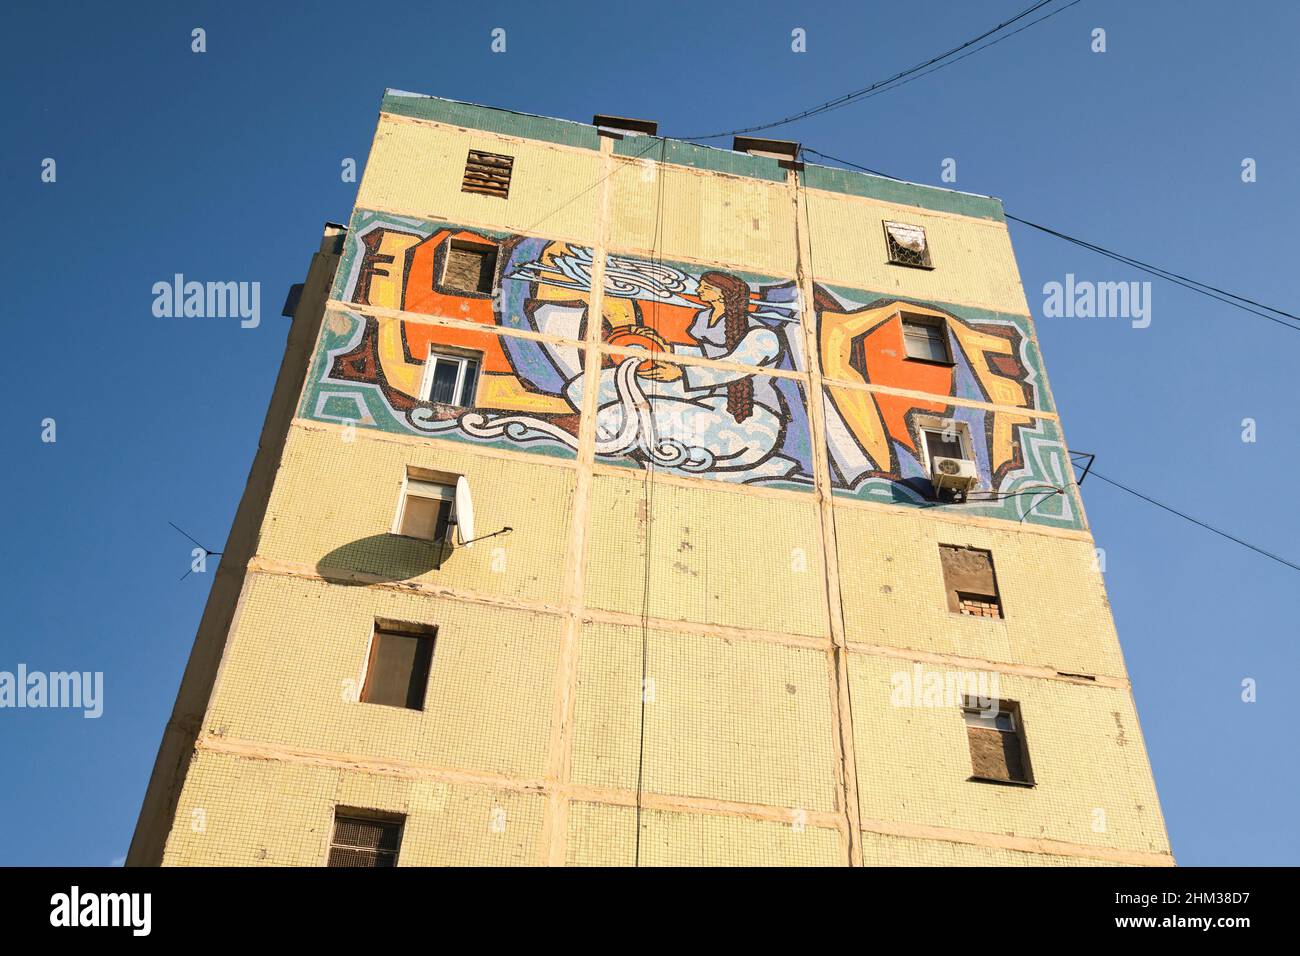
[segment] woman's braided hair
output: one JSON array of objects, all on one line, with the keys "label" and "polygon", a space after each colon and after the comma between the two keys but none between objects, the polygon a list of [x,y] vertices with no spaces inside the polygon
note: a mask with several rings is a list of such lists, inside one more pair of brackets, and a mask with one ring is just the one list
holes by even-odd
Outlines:
[{"label": "woman's braided hair", "polygon": [[[750,291],[747,283],[741,279],[723,272],[709,271],[701,275],[699,281],[714,286],[722,293],[724,308],[724,332],[725,346],[729,351],[735,348],[748,331]],[[753,377],[747,377],[727,384],[727,410],[738,424],[751,417],[753,410]]]}]

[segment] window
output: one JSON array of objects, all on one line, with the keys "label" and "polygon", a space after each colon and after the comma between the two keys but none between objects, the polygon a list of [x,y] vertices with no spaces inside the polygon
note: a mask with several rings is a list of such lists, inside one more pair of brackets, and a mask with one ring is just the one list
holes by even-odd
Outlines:
[{"label": "window", "polygon": [[497,246],[482,243],[453,239],[448,242],[440,286],[443,291],[463,294],[490,295],[494,287],[497,255]]},{"label": "window", "polygon": [[374,868],[395,866],[401,841],[404,817],[397,815],[380,814],[373,811],[351,811],[340,808],[335,811],[334,829],[327,866]]},{"label": "window", "polygon": [[949,346],[947,329],[942,319],[935,319],[903,313],[901,319],[906,357],[910,359],[951,365],[952,361]]},{"label": "window", "polygon": [[420,472],[414,473],[409,469],[404,484],[393,532],[408,537],[440,542],[445,541],[454,510],[455,484],[438,477]]},{"label": "window", "polygon": [[513,165],[513,157],[474,150],[469,150],[462,183],[462,191],[476,193],[503,198],[508,197]]},{"label": "window", "polygon": [[417,710],[423,709],[437,629],[429,625],[376,621],[360,698],[361,702]]},{"label": "window", "polygon": [[930,252],[924,228],[896,222],[885,221],[883,224],[886,237],[889,263],[921,268],[932,268]]},{"label": "window", "polygon": [[999,619],[1003,616],[990,552],[978,549],[946,545],[939,546],[948,609],[952,612],[970,616]]},{"label": "window", "polygon": [[968,453],[968,431],[965,423],[952,421],[934,420],[935,424],[922,426],[920,430],[922,439],[924,464],[931,476],[936,475],[935,458],[969,459],[973,456]]},{"label": "window", "polygon": [[431,347],[426,364],[424,378],[421,388],[421,395],[427,401],[442,404],[467,407],[474,405],[480,362],[479,358],[447,351],[437,351]]},{"label": "window", "polygon": [[1033,781],[1020,717],[1019,704],[1007,701],[978,701],[974,698],[965,698],[963,711],[972,763],[972,779],[1032,785]]}]

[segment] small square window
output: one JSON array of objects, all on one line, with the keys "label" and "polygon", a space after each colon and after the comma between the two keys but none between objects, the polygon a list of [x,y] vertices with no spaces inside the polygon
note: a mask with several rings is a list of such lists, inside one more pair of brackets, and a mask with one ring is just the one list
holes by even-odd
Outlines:
[{"label": "small square window", "polygon": [[404,816],[361,810],[348,810],[336,808],[334,826],[327,867],[385,868],[395,866],[401,842],[404,820]]},{"label": "small square window", "polygon": [[360,697],[361,702],[415,710],[423,710],[436,636],[436,628],[426,625],[376,621]]},{"label": "small square window", "polygon": [[490,295],[494,289],[497,257],[497,246],[454,239],[448,241],[445,254],[440,287],[445,292],[476,295]]},{"label": "small square window", "polygon": [[1019,705],[1009,701],[984,702],[971,698],[965,698],[963,712],[972,762],[972,779],[1008,783],[1032,785],[1033,780],[1019,712]]},{"label": "small square window", "polygon": [[435,403],[463,407],[472,407],[475,401],[481,358],[461,353],[437,350],[431,347],[427,361],[421,393],[423,400]]},{"label": "small square window", "polygon": [[438,542],[446,541],[448,528],[453,521],[455,490],[454,483],[427,477],[417,477],[409,472],[404,484],[394,527],[394,533],[409,537]]},{"label": "small square window", "polygon": [[901,317],[905,354],[908,359],[951,365],[952,361],[949,345],[947,328],[942,319],[935,319],[903,313]]},{"label": "small square window", "polygon": [[1003,617],[991,553],[984,550],[946,545],[939,545],[940,557],[949,611],[969,616],[999,619]]},{"label": "small square window", "polygon": [[932,268],[930,250],[924,228],[899,222],[883,221],[890,263],[926,269]]},{"label": "small square window", "polygon": [[508,198],[513,168],[513,157],[474,150],[469,150],[462,182],[462,191],[475,193],[502,198]]}]

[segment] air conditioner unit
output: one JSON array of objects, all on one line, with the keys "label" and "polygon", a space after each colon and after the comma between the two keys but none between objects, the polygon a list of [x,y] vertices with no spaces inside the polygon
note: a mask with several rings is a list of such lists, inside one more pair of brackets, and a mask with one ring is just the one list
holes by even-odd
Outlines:
[{"label": "air conditioner unit", "polygon": [[931,482],[937,492],[946,490],[962,495],[975,487],[978,477],[975,462],[965,459],[935,457],[932,464]]}]

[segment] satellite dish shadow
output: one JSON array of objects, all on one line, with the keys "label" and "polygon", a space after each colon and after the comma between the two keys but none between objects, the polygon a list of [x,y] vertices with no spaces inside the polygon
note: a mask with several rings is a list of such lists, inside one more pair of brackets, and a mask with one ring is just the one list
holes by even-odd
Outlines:
[{"label": "satellite dish shadow", "polygon": [[[364,586],[369,583],[403,581],[418,577],[441,567],[453,550],[450,544],[390,534],[379,534],[356,540],[341,546],[321,557],[316,566],[317,573],[335,583]],[[349,581],[344,578],[350,572],[366,575],[368,580]]]}]

